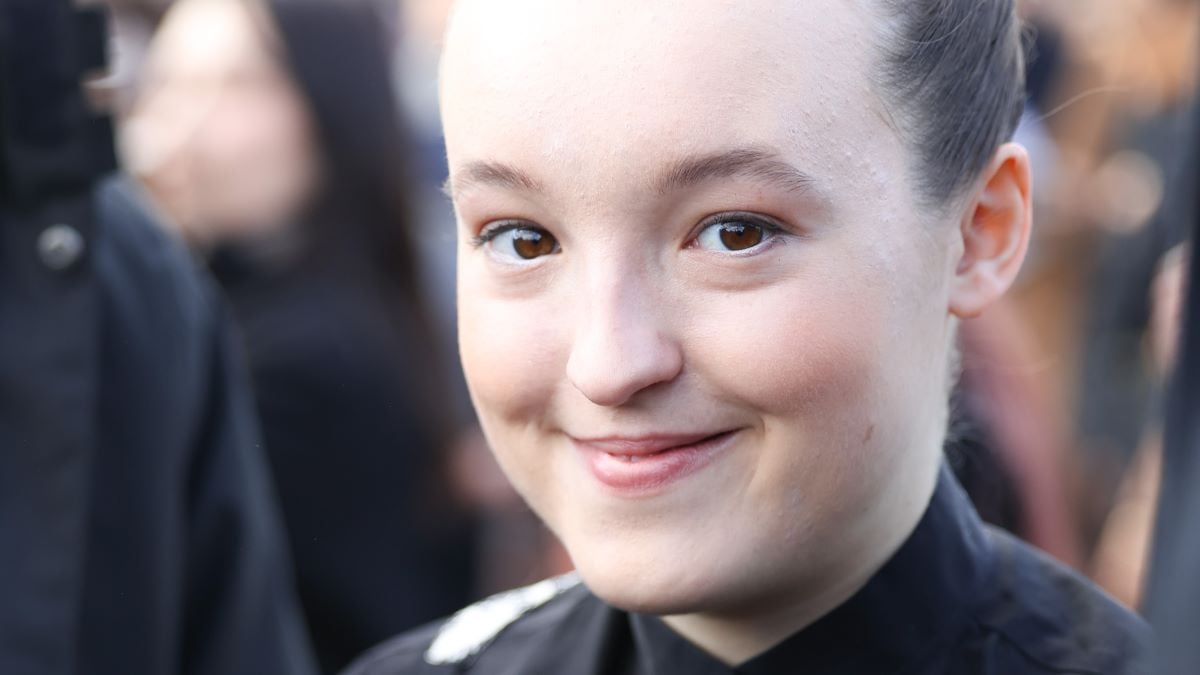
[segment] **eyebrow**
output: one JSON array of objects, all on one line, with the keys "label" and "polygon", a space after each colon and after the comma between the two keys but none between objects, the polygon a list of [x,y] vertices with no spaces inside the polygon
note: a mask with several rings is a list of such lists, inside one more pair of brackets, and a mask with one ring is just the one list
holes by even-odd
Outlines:
[{"label": "eyebrow", "polygon": [[442,189],[445,194],[452,198],[457,194],[472,188],[488,186],[532,192],[544,192],[543,186],[524,171],[512,166],[497,162],[475,161],[467,164],[457,172],[447,178]]},{"label": "eyebrow", "polygon": [[673,163],[662,174],[656,184],[658,194],[665,194],[719,178],[744,177],[759,179],[791,191],[808,191],[814,188],[816,182],[813,178],[782,159],[774,152],[759,147],[746,147],[683,158]]},{"label": "eyebrow", "polygon": [[[814,188],[815,179],[782,159],[772,151],[756,147],[745,147],[687,157],[672,162],[660,175],[654,184],[656,191],[662,195],[712,180],[740,176],[762,180],[790,191],[808,191]],[[442,191],[452,198],[465,190],[480,187],[493,187],[530,192],[544,192],[543,185],[527,173],[515,167],[497,162],[475,161],[467,164],[445,181]]]}]

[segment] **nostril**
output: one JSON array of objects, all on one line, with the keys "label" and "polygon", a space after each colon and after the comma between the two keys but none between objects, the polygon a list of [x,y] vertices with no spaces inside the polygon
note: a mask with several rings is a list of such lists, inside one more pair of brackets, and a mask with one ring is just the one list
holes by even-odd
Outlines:
[{"label": "nostril", "polygon": [[645,269],[604,267],[602,273],[580,280],[586,291],[573,311],[574,325],[567,365],[567,375],[573,385],[594,404],[607,407],[621,406],[644,389],[674,379],[679,374],[683,361],[681,344],[674,332],[670,302],[659,296],[659,286],[645,276]]},{"label": "nostril", "polygon": [[574,387],[593,403],[607,407],[623,405],[640,392],[655,385],[673,380],[680,372],[683,360],[681,351],[674,340],[665,339],[657,333],[649,332],[641,336],[609,334],[607,339],[578,343],[573,350],[567,364],[567,375]]}]

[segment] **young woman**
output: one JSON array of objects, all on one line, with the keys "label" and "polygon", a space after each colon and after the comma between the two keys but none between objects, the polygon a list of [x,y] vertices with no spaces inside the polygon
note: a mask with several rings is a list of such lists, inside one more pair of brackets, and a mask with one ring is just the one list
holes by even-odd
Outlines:
[{"label": "young woman", "polygon": [[184,0],[170,10],[151,51],[150,78],[134,118],[144,141],[156,138],[160,162],[146,177],[155,199],[196,245],[205,248],[213,271],[231,301],[244,336],[265,443],[291,541],[300,598],[323,673],[336,672],[373,643],[456,609],[469,600],[473,561],[469,520],[453,499],[443,458],[451,430],[431,328],[426,322],[408,237],[414,216],[403,158],[407,155],[390,78],[388,44],[377,13],[363,3],[310,0]]},{"label": "young woman", "polygon": [[1009,287],[1024,257],[1030,230],[1030,169],[1025,150],[1009,142],[1023,99],[1021,47],[1011,0],[639,0],[460,0],[443,52],[441,93],[453,198],[459,221],[459,309],[462,358],[476,408],[495,453],[516,487],[566,546],[579,572],[486,601],[366,656],[353,673],[619,674],[816,673],[1135,673],[1145,625],[1083,580],[1008,537],[983,527],[941,460],[958,322],[981,312]]}]

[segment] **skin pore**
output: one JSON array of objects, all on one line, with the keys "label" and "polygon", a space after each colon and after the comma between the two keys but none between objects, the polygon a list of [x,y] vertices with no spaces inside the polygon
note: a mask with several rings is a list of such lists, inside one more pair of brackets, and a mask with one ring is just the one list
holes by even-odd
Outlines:
[{"label": "skin pore", "polygon": [[[1030,223],[1028,161],[1022,148],[1006,144],[966,196],[932,210],[915,190],[915,155],[890,123],[874,78],[886,29],[867,1],[681,0],[459,0],[448,34],[442,64],[442,110],[459,231],[460,348],[472,398],[495,454],[515,487],[561,539],[590,589],[617,607],[660,615],[674,630],[729,664],[744,662],[827,613],[859,589],[909,535],[926,507],[936,480],[945,425],[948,372],[957,318],[975,315],[1007,288],[1023,259]],[[645,456],[641,474],[627,453],[690,443],[700,448],[674,464]]]}]

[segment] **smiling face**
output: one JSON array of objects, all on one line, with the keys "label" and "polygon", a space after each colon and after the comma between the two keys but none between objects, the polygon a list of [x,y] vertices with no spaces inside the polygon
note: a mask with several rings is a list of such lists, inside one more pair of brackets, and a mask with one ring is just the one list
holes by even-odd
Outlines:
[{"label": "smiling face", "polygon": [[914,189],[912,155],[892,127],[874,82],[879,21],[860,3],[828,0],[740,3],[700,0],[461,0],[447,40],[442,73],[442,108],[459,229],[459,311],[462,360],[480,420],[502,466],[518,490],[563,542],[590,588],[615,605],[660,614],[737,612],[835,591],[905,537],[922,512],[932,489],[944,430],[948,355],[954,332],[947,299],[957,260],[957,220],[925,211]]}]

